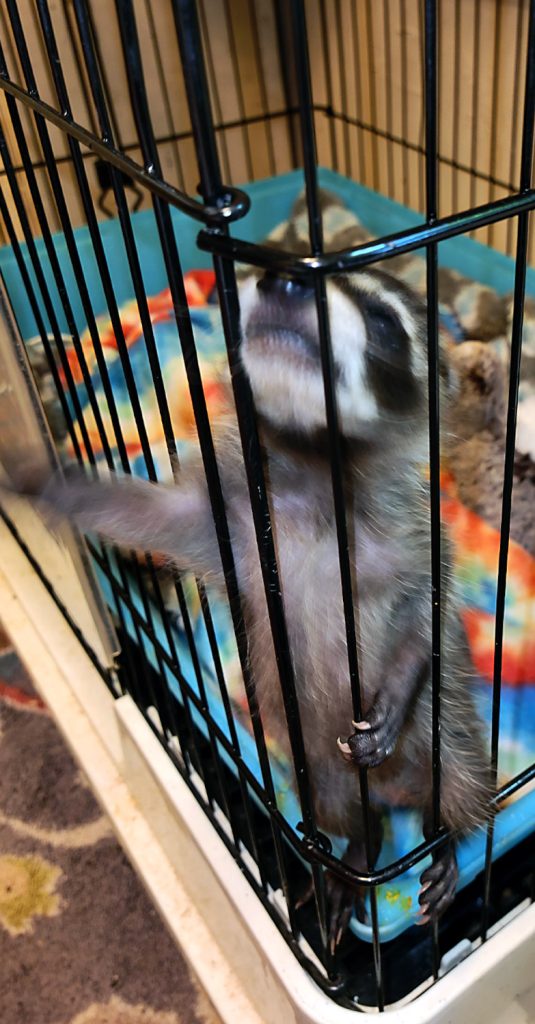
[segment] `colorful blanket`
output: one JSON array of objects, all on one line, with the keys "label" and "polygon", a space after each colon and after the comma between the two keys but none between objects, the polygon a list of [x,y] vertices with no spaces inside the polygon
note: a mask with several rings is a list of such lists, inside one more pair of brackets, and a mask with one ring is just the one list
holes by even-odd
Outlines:
[{"label": "colorful blanket", "polygon": [[[529,766],[535,755],[535,560],[519,545],[512,542],[509,556],[504,645],[499,778],[509,778]],[[490,726],[494,645],[494,620],[499,533],[458,500],[454,478],[444,473],[442,511],[454,543],[463,614],[478,680],[476,690],[480,714]],[[212,271],[191,271],[185,275],[188,301],[210,418],[214,423],[225,410],[225,388],[221,383],[226,364],[224,339]],[[148,307],[180,458],[186,460],[195,443],[194,420],[170,293],[166,289],[148,299]],[[489,290],[450,272],[441,278],[441,325],[455,345],[486,331],[485,339],[506,350],[507,311],[502,300]],[[137,304],[134,300],[121,308],[121,321],[159,479],[170,480],[170,466]],[[144,477],[147,473],[111,321],[104,316],[97,324],[133,472]],[[250,764],[257,765],[230,619],[226,607],[215,601],[212,609],[225,672],[237,716],[243,724],[244,752]],[[380,887],[381,926],[386,938],[404,928],[415,904],[418,869],[411,881]],[[194,582],[186,580],[188,602],[203,663],[212,681],[209,690],[210,709],[221,727],[226,729],[208,642]],[[74,348],[68,347],[68,356],[94,455],[102,459],[102,443]],[[90,335],[87,330],[82,337],[83,351],[110,446],[116,450],[107,402],[103,390]],[[351,212],[335,201],[326,207],[324,228],[326,239],[334,241],[351,228],[364,238],[367,234]],[[407,851],[412,841],[418,841],[419,824],[396,826],[397,814],[393,812],[382,856],[383,863]],[[279,803],[294,825],[298,819],[289,766],[271,743],[270,750],[276,769]],[[422,289],[425,283],[425,264],[419,256],[400,257],[391,269],[414,287]],[[290,225],[294,239],[306,232],[306,214],[297,209]],[[471,869],[466,868],[465,881],[473,876],[482,857],[472,851]],[[194,686],[194,672],[190,670],[185,642],[183,671]],[[73,456],[72,446],[65,433],[62,448],[67,459]],[[273,240],[285,238],[287,223],[273,231]],[[531,400],[531,388],[527,382],[525,398]],[[366,937],[366,926],[354,925]],[[79,444],[84,449],[83,440],[77,427]],[[180,617],[176,629],[181,633]]]}]

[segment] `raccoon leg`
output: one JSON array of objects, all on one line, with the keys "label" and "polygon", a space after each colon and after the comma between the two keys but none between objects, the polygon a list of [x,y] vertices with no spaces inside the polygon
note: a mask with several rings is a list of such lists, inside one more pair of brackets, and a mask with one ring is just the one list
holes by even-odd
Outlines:
[{"label": "raccoon leg", "polygon": [[[357,885],[353,886],[330,872],[326,872],[326,884],[328,907],[328,927],[330,952],[334,953],[347,929],[354,911],[360,921],[366,922],[368,918],[364,900],[365,894],[365,887]],[[370,840],[371,864],[368,863],[366,845],[363,838],[350,840],[341,861],[356,871],[366,871],[374,868],[381,849],[383,833],[382,821],[378,813],[370,809]]]},{"label": "raccoon leg", "polygon": [[[327,927],[330,952],[334,953],[347,929],[351,917],[354,911],[360,921],[366,922],[367,916],[364,900],[365,888],[357,884],[353,885],[337,877],[333,872],[327,871],[325,875],[325,882],[327,902]],[[357,838],[351,839],[341,859],[342,863],[360,872],[369,870],[364,838],[362,834]],[[383,829],[381,816],[370,807],[370,837],[371,869],[375,866],[382,845]],[[308,903],[314,895],[314,884],[312,879],[297,904],[297,909]]]},{"label": "raccoon leg", "polygon": [[[455,895],[458,877],[458,871],[454,839],[450,838],[433,856],[432,863],[422,874],[420,879],[421,883],[419,898],[420,909],[417,924],[422,925],[428,923],[432,917],[439,917],[453,901]],[[423,831],[425,839],[429,841],[433,836],[432,813],[429,808],[424,814]]]},{"label": "raccoon leg", "polygon": [[389,667],[386,672],[380,689],[371,707],[366,711],[364,720],[352,723],[355,730],[346,741],[338,741],[339,748],[344,756],[360,767],[374,768],[384,762],[393,752],[414,698],[429,674],[429,652],[424,650],[422,638],[412,630],[405,637],[402,645],[397,649]]},{"label": "raccoon leg", "polygon": [[[455,839],[487,821],[489,814],[489,801],[492,790],[490,773],[488,763],[473,707],[466,703],[464,707],[457,708],[457,720],[451,724],[446,712],[441,738],[442,757],[441,764],[440,806],[442,822],[451,830],[450,840],[434,854],[432,865],[423,872],[421,878],[422,887],[419,898],[421,918],[420,923],[425,923],[433,916],[439,916],[450,905],[455,895],[458,873],[455,851]],[[427,840],[433,836],[431,811],[429,805],[424,814],[424,835]]]},{"label": "raccoon leg", "polygon": [[192,571],[201,578],[208,577],[222,588],[224,580],[216,532],[203,471],[196,465],[182,469],[178,485],[171,486],[159,485],[131,477],[124,477],[107,481],[90,479],[76,467],[71,468],[64,477],[55,474],[47,480],[26,480],[19,490],[31,496],[36,507],[51,525],[67,518],[83,532],[94,532],[121,546],[160,554],[180,568]]}]

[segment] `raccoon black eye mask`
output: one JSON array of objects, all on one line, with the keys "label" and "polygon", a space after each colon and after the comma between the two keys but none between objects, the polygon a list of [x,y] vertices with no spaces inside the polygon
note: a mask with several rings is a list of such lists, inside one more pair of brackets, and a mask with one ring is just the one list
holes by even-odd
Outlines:
[{"label": "raccoon black eye mask", "polygon": [[[358,871],[367,869],[357,767],[369,768],[372,846],[377,857],[381,846],[381,807],[387,804],[421,809],[426,837],[431,834],[431,566],[428,495],[420,474],[428,448],[426,318],[424,305],[408,289],[381,272],[368,270],[328,281],[327,290],[340,426],[344,436],[348,527],[356,580],[355,611],[364,712],[362,721],[353,723],[328,448],[321,441],[327,430],[314,298],[306,288],[275,278],[245,280],[241,289],[243,365],[250,381],[258,412],[282,591],[296,681],[304,740],[318,827],[348,840],[344,861]],[[79,476],[49,481],[35,499],[51,516],[62,516],[121,545],[157,552],[223,590],[225,582],[201,458],[184,467],[177,485],[169,488],[132,479],[98,483]],[[468,689],[469,655],[454,596],[446,594],[442,625],[445,660],[441,707],[441,816],[453,837],[421,875],[420,922],[440,914],[453,899],[456,883],[455,836],[486,820],[490,784],[480,727]],[[216,449],[243,607],[251,667],[265,727],[291,757],[240,446],[233,421],[215,430]],[[331,875],[328,879],[330,941],[333,950],[342,937],[354,907],[363,914],[362,893]],[[444,537],[442,555],[447,581],[449,549]],[[447,401],[448,375],[442,368],[443,398]]]}]

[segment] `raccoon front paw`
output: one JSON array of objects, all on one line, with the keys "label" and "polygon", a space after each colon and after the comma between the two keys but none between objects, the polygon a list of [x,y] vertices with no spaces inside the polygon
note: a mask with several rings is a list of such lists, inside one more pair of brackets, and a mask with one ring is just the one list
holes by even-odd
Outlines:
[{"label": "raccoon front paw", "polygon": [[417,922],[420,925],[428,923],[431,919],[439,917],[453,901],[455,895],[458,878],[458,867],[453,843],[449,842],[447,846],[434,855],[433,864],[422,873],[419,900],[420,907]]},{"label": "raccoon front paw", "polygon": [[359,767],[365,767],[370,768],[379,766],[393,753],[403,722],[403,710],[379,696],[363,721],[359,722],[351,722],[356,731],[350,735],[346,741],[337,740],[338,747],[345,759],[351,761]]}]

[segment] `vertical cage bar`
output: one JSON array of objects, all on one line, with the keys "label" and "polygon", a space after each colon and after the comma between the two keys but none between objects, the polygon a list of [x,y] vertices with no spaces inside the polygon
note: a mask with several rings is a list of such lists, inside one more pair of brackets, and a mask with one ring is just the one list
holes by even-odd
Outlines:
[{"label": "vertical cage bar", "polygon": [[[389,138],[383,141],[386,145],[386,153],[388,193],[389,198],[397,198],[398,194],[396,188],[394,170],[393,137],[393,90],[395,86],[387,71],[384,83],[386,114],[386,127]],[[385,69],[392,68],[392,38],[389,0],[384,0],[382,5],[383,11],[384,29]],[[372,60],[372,54],[376,51],[374,46],[370,51],[369,59]],[[369,30],[373,37],[373,23]],[[369,18],[374,18],[371,10]],[[402,42],[400,34],[400,47]]]},{"label": "vertical cage bar", "polygon": [[[439,339],[437,271],[438,262],[437,245],[433,243],[427,246],[427,314],[429,377],[430,458],[430,487],[432,570],[432,682],[433,704],[433,827],[436,832],[440,825],[440,683],[441,661],[440,627],[441,609],[440,508],[440,417],[439,394]],[[437,217],[438,194],[437,167],[437,40],[436,0],[426,0],[425,42],[426,80],[426,218],[429,225],[433,224]]]},{"label": "vertical cage bar", "polygon": [[[440,726],[441,646],[441,545],[440,466],[439,346],[438,299],[438,251],[436,243],[426,248],[429,418],[430,485],[431,577],[431,612],[432,634],[431,665],[432,711],[432,829],[435,836],[440,828]],[[431,225],[436,221],[438,212],[438,78],[437,15],[436,0],[425,0],[425,109],[426,131],[426,221]],[[432,923],[433,973],[437,980],[440,960],[438,941],[438,923],[435,918]]]},{"label": "vertical cage bar", "polygon": [[[503,490],[496,600],[495,645],[493,679],[491,741],[491,769],[494,786],[497,781],[500,721],[504,621],[514,473],[515,445],[521,358],[529,227],[529,212],[518,215],[518,232],[515,270],[513,316],[511,338],[510,368],[504,466]],[[530,0],[529,17],[520,168],[520,190],[525,193],[531,186],[535,117],[535,0]],[[487,829],[484,887],[484,903],[482,919],[482,940],[486,940],[490,917],[492,858],[495,819],[493,814]]]},{"label": "vertical cage bar", "polygon": [[[341,123],[343,136],[344,164],[344,173],[347,177],[351,175],[351,169],[350,146],[349,142],[350,134],[350,127],[347,118],[348,111],[346,77],[346,69],[344,55],[344,35],[342,21],[342,17],[341,0],[336,0],[335,7],[335,16],[337,39],[339,73],[340,95],[340,100],[342,119]],[[334,169],[338,170],[341,168],[337,167]]]},{"label": "vertical cage bar", "polygon": [[[497,144],[499,126],[503,131],[503,126],[498,125],[497,110],[500,87],[499,70],[500,40],[502,25],[502,5],[497,4],[495,13],[494,28],[492,81],[492,97],[491,104],[492,116],[490,132],[490,155],[488,201],[491,202],[496,196],[497,190],[495,182],[497,175]],[[495,225],[491,225],[488,232],[488,244],[493,246],[496,234]]]},{"label": "vertical cage bar", "polygon": [[158,33],[154,13],[154,6],[151,0],[144,0],[144,7],[150,33],[152,48],[157,69],[158,78],[166,120],[168,128],[168,133],[174,156],[175,166],[179,187],[183,190],[185,186],[185,182],[179,145],[176,136],[173,115],[172,102],[168,86],[169,81],[166,75],[160,51]]},{"label": "vertical cage bar", "polygon": [[402,137],[405,143],[402,147],[403,187],[403,203],[408,206],[410,193],[409,186],[409,126],[408,109],[410,92],[408,82],[409,48],[409,40],[408,21],[406,5],[406,0],[400,0],[400,47],[402,86],[401,111],[402,127]]},{"label": "vertical cage bar", "polygon": [[366,18],[367,65],[370,107],[371,139],[372,163],[372,178],[371,187],[375,190],[379,190],[379,148],[378,144],[379,138],[375,129],[377,125],[377,98],[373,59],[375,50],[374,43],[373,20],[373,0],[366,0],[359,5],[361,12],[366,11],[361,17]]},{"label": "vertical cage bar", "polygon": [[[196,157],[198,162],[200,177],[203,184],[203,189],[205,196],[218,196],[221,192],[221,180],[218,172],[219,164],[215,134],[211,131],[204,140],[204,145],[196,150]],[[190,105],[190,115],[194,137],[198,136],[206,122],[211,120],[210,104],[208,86],[205,81],[203,90],[199,90],[199,84],[196,80],[197,94],[197,102],[192,106]],[[203,45],[199,37],[199,46]]]},{"label": "vertical cage bar", "polygon": [[[363,120],[362,101],[362,91],[360,71],[360,63],[358,59],[359,41],[359,31],[357,7],[356,3],[350,3],[351,25],[351,39],[353,51],[354,77],[355,105],[355,120],[362,124]],[[359,158],[359,180],[361,184],[365,181],[366,173],[365,146],[364,137],[364,131],[361,127],[357,134],[357,138]]]},{"label": "vertical cage bar", "polygon": [[290,151],[290,159],[291,165],[294,169],[299,166],[299,139],[293,112],[296,104],[296,90],[294,70],[289,59],[289,27],[288,10],[286,0],[273,0],[273,4],[278,52],[279,53],[280,71],[288,121],[288,139]]},{"label": "vertical cage bar", "polygon": [[[84,66],[83,56],[80,49],[80,45],[75,28],[75,18],[73,9],[69,0],[62,0],[62,4],[66,27],[76,67],[78,83],[82,94],[89,124],[94,135],[98,137],[98,125],[95,111],[91,96],[86,69]],[[64,74],[59,64],[55,71]]]},{"label": "vertical cage bar", "polygon": [[475,208],[476,202],[477,176],[476,177],[478,150],[477,144],[478,138],[477,127],[478,121],[478,112],[480,89],[480,59],[481,37],[480,25],[481,17],[481,0],[475,0],[474,17],[474,44],[472,65],[473,69],[472,94],[472,134],[470,163],[471,169],[470,194],[470,206]]},{"label": "vertical cage bar", "polygon": [[[121,120],[117,117],[113,97],[113,90],[110,86],[106,64],[103,58],[99,34],[96,29],[92,5],[86,5],[87,11],[88,29],[95,55],[98,68],[101,100],[105,106],[106,116],[110,126],[109,138],[113,137],[118,148],[124,152]],[[72,8],[73,0],[62,0],[67,13]],[[90,86],[93,91],[94,81],[90,77]],[[84,61],[87,57],[83,48],[82,48]],[[97,112],[99,120],[101,115]],[[77,24],[79,18],[76,16]]]},{"label": "vertical cage bar", "polygon": [[417,7],[418,15],[418,48],[421,77],[422,107],[422,115],[420,119],[418,134],[418,146],[424,158],[419,160],[419,203],[418,210],[424,211],[426,203],[425,188],[425,133],[426,129],[425,108],[425,15],[424,4],[419,0]]},{"label": "vertical cage bar", "polygon": [[461,120],[460,119],[460,99],[462,86],[460,57],[461,53],[461,6],[459,0],[454,0],[454,53],[453,58],[454,62],[453,75],[453,112],[452,123],[451,154],[453,166],[451,179],[452,185],[451,193],[452,199],[452,205],[451,212],[456,212],[458,208],[458,173],[455,169],[455,163],[459,161],[459,141]]},{"label": "vertical cage bar", "polygon": [[[314,285],[320,344],[328,433],[332,488],[336,523],[341,589],[343,602],[349,675],[355,721],[362,719],[362,704],[360,688],[353,585],[344,490],[344,472],[342,446],[339,426],[325,279],[316,274]],[[323,249],[322,219],[318,188],[316,151],[309,53],[305,14],[303,0],[292,0],[293,37],[299,94],[300,115],[310,242],[313,254],[320,255]],[[376,890],[373,886],[370,890],[370,899],[373,934],[374,965],[378,1008],[384,1010],[384,997],[381,950],[378,924]],[[373,869],[367,770],[361,767],[359,774],[364,823],[366,854],[369,869]]]},{"label": "vertical cage bar", "polygon": [[[212,89],[212,93],[215,112],[217,122],[220,126],[224,125],[224,121],[220,98],[216,83],[216,72],[212,45],[208,30],[207,20],[203,0],[200,0],[198,11],[202,37],[205,41],[206,47],[206,63],[209,74],[209,78]],[[226,129],[222,127],[218,136],[215,136],[218,142],[226,180],[231,180],[232,176],[231,173],[229,151]]]},{"label": "vertical cage bar", "polygon": [[262,58],[262,48],[256,3],[255,0],[249,0],[249,9],[250,11],[255,61],[258,71],[258,83],[263,117],[265,125],[266,139],[270,172],[273,177],[276,173],[275,154],[273,136],[273,125],[270,116],[268,97],[266,85],[266,80]]},{"label": "vertical cage bar", "polygon": [[239,117],[241,125],[241,133],[246,165],[246,175],[248,180],[253,179],[253,163],[249,128],[246,123],[245,103],[241,80],[239,63],[233,24],[231,5],[228,0],[222,0],[229,44],[231,62],[238,105]]},{"label": "vertical cage bar", "polygon": [[[515,30],[514,78],[513,95],[513,110],[518,110],[520,100],[522,47],[523,33],[522,34],[523,14],[522,4],[518,3]],[[515,128],[515,119],[511,117],[511,148],[508,179],[510,183],[515,182],[518,150],[517,135]],[[514,219],[510,219],[507,223],[507,253],[511,254],[513,250]]]},{"label": "vertical cage bar", "polygon": [[[338,148],[333,105],[333,74],[330,53],[329,30],[331,21],[327,15],[325,0],[318,0],[321,30],[320,34],[325,75],[326,101],[326,116],[328,120],[330,147],[331,151],[330,155],[332,167],[339,172]],[[297,104],[299,101],[299,85],[296,79],[296,94]],[[299,132],[301,147],[303,144],[301,126],[299,123]],[[306,167],[306,157],[303,153],[303,163]]]}]

